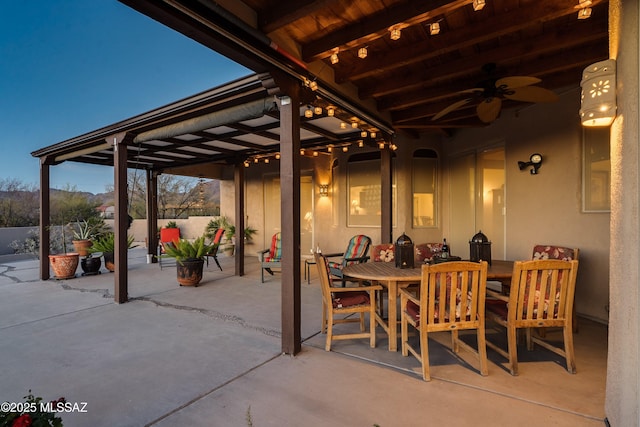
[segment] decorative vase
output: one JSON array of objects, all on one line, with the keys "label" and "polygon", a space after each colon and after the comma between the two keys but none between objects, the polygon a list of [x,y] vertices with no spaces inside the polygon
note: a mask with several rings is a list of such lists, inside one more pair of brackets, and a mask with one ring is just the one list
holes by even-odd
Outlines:
[{"label": "decorative vase", "polygon": [[89,254],[89,249],[93,244],[92,240],[86,239],[82,239],[84,240],[74,240],[72,241],[75,250],[80,256],[85,257]]},{"label": "decorative vase", "polygon": [[114,253],[112,252],[105,252],[103,254],[105,262],[105,267],[111,272],[115,271]]},{"label": "decorative vase", "polygon": [[67,253],[65,254],[49,255],[50,264],[53,270],[56,279],[67,279],[74,278],[78,266],[79,260],[79,254],[75,253]]},{"label": "decorative vase", "polygon": [[80,264],[83,271],[82,275],[84,276],[89,275],[93,275],[100,274],[101,262],[100,257],[86,257],[81,259]]},{"label": "decorative vase", "polygon": [[202,279],[203,275],[203,271],[204,259],[196,259],[194,260],[185,260],[176,263],[177,269],[177,280],[180,286],[197,286]]}]

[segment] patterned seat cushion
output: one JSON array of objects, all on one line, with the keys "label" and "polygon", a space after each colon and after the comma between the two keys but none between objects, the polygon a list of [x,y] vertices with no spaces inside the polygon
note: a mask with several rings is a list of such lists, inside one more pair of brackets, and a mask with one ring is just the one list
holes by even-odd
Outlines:
[{"label": "patterned seat cushion", "polygon": [[394,262],[395,256],[394,248],[395,248],[394,244],[381,244],[373,247],[372,252],[372,258],[373,262]]},{"label": "patterned seat cushion", "polygon": [[534,245],[532,260],[549,259],[557,259],[566,261],[570,261],[575,259],[575,254],[573,249],[565,247],[548,245]]},{"label": "patterned seat cushion", "polygon": [[365,291],[354,291],[350,292],[344,292],[338,293],[339,297],[334,295],[333,300],[333,308],[342,308],[349,307],[366,304],[370,303],[369,293]]},{"label": "patterned seat cushion", "polygon": [[423,243],[415,245],[415,261],[416,265],[431,261],[434,255],[438,254],[441,252],[443,244],[441,243]]},{"label": "patterned seat cushion", "polygon": [[[407,302],[406,311],[414,320],[418,327],[420,320],[420,306],[409,300]],[[461,313],[461,305],[462,295],[460,289],[456,289],[456,309],[455,318],[459,321]],[[436,289],[436,297],[434,319],[436,324],[438,323],[439,317],[439,300],[440,294],[439,289]],[[465,315],[466,319],[469,320],[471,310],[472,296],[471,292],[468,292],[467,297],[467,307]],[[451,289],[451,281],[450,277],[451,273],[447,273],[447,286],[446,299],[449,301]],[[445,313],[445,317],[444,321],[449,321],[450,318],[449,313]]]}]

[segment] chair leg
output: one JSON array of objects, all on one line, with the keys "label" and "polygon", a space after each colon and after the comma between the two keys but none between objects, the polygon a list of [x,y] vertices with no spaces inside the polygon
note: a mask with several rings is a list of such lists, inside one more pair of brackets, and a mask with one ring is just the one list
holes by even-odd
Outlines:
[{"label": "chair leg", "polygon": [[573,334],[572,327],[565,326],[563,327],[564,343],[564,349],[568,372],[572,374],[576,374],[576,368],[574,351],[573,338]]},{"label": "chair leg", "polygon": [[480,370],[481,375],[486,376],[488,375],[488,363],[486,345],[485,326],[483,325],[477,329],[477,336],[478,354]]},{"label": "chair leg", "polygon": [[517,349],[517,331],[515,327],[508,326],[507,329],[508,349],[510,374],[514,376],[518,375]]},{"label": "chair leg", "polygon": [[[408,356],[408,327],[407,314],[403,311],[401,314],[401,351],[403,356]],[[403,307],[406,303],[403,299],[401,303]]]},{"label": "chair leg", "polygon": [[331,350],[331,346],[333,331],[332,332],[333,324],[333,320],[334,316],[332,312],[328,312],[327,330],[327,334],[325,348],[326,352]]},{"label": "chair leg", "polygon": [[425,328],[421,326],[420,331],[420,341],[421,355],[421,359],[423,378],[426,381],[431,381],[430,372],[429,358],[428,347],[428,335]]},{"label": "chair leg", "polygon": [[220,270],[221,271],[223,271],[221,267],[217,258],[217,256],[215,256],[213,257],[215,262],[216,262],[216,264]]},{"label": "chair leg", "polygon": [[325,334],[327,330],[327,311],[328,309],[324,300],[323,299],[322,306],[322,318],[321,333]]}]

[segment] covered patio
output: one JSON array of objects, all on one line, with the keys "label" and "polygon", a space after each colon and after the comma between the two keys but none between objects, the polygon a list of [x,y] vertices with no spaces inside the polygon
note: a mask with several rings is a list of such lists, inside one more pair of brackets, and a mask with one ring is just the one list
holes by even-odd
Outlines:
[{"label": "covered patio", "polygon": [[366,340],[335,342],[331,353],[324,352],[324,337],[320,333],[320,290],[316,272],[312,272],[312,283],[301,286],[301,328],[303,340],[300,357],[283,356],[280,350],[281,328],[279,311],[281,282],[278,275],[261,285],[255,256],[247,259],[245,276],[232,275],[234,258],[220,257],[224,272],[210,265],[199,288],[177,286],[174,270],[146,264],[144,248],[134,248],[128,253],[130,302],[120,305],[111,303],[113,276],[104,270],[102,275],[55,282],[34,280],[37,273],[37,261],[1,262],[0,340],[12,344],[3,348],[1,394],[6,401],[19,401],[29,388],[47,400],[65,396],[68,402],[87,402],[86,412],[60,414],[66,426],[171,426],[178,425],[247,426],[249,415],[255,425],[423,425],[427,418],[429,423],[508,426],[514,425],[601,426],[604,413],[604,386],[606,367],[606,327],[597,323],[583,322],[576,338],[577,375],[568,375],[561,362],[539,350],[529,355],[523,349],[520,377],[511,377],[496,354],[490,352],[489,376],[481,377],[470,364],[438,345],[439,336],[432,346],[432,383],[423,382],[417,360],[387,350],[384,332],[378,327],[379,344],[372,350]]}]

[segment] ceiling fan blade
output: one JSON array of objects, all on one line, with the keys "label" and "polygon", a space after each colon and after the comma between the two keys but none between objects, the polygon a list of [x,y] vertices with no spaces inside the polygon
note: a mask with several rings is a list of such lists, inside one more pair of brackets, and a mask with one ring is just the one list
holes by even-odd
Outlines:
[{"label": "ceiling fan blade", "polygon": [[450,112],[455,110],[470,102],[472,98],[467,98],[469,99],[464,99],[456,102],[450,105],[439,112],[437,114],[433,116],[431,120],[433,121],[437,120]]},{"label": "ceiling fan blade", "polygon": [[521,87],[513,90],[513,94],[505,94],[504,97],[511,100],[536,103],[539,102],[554,102],[559,99],[557,94],[550,90],[536,86],[529,86],[525,87]]},{"label": "ceiling fan blade", "polygon": [[509,77],[501,78],[496,81],[496,87],[504,86],[512,89],[521,87],[528,86],[542,82],[539,78],[527,76],[511,76]]},{"label": "ceiling fan blade", "polygon": [[477,106],[476,111],[478,116],[482,122],[486,123],[490,123],[496,120],[500,112],[502,103],[501,99],[497,97],[492,97],[484,100]]},{"label": "ceiling fan blade", "polygon": [[458,93],[468,93],[480,95],[484,92],[484,89],[482,88],[472,88],[470,89],[463,90],[461,91],[456,92]]}]

